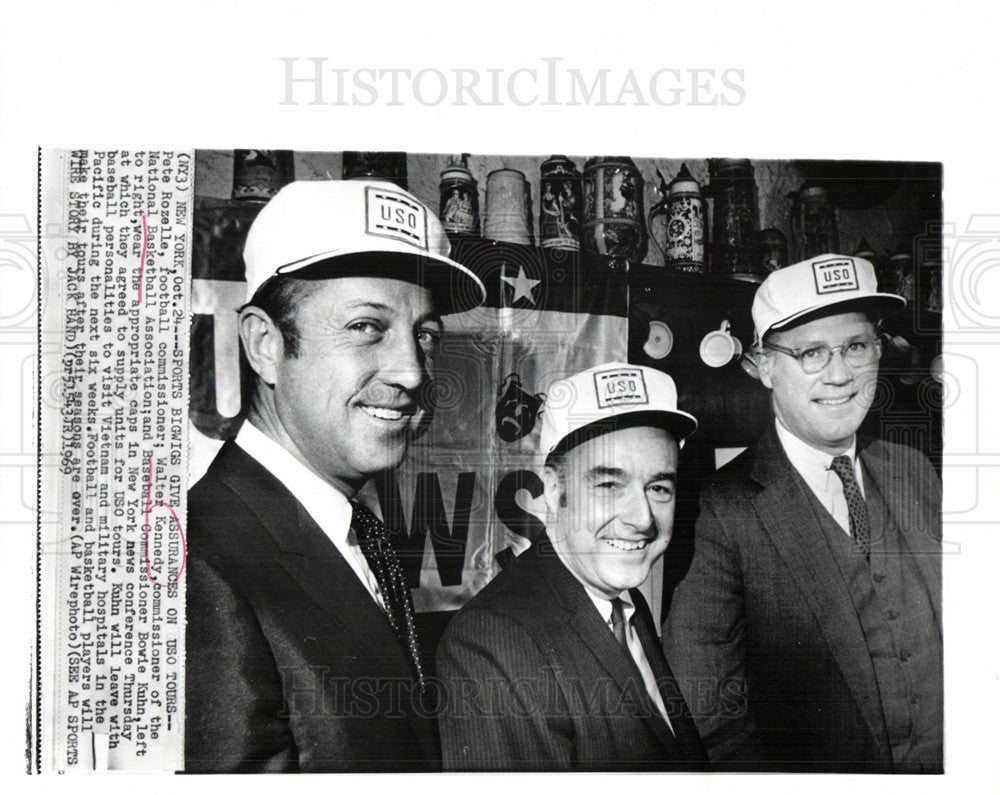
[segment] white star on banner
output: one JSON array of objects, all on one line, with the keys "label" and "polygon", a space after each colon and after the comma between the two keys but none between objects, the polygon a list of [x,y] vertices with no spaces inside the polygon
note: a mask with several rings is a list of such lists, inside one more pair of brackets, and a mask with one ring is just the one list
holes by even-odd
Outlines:
[{"label": "white star on banner", "polygon": [[534,288],[542,281],[528,278],[522,266],[519,266],[519,271],[517,277],[513,278],[503,274],[500,278],[514,288],[514,294],[511,303],[515,303],[521,298],[525,298],[533,304],[536,303],[532,294]]}]

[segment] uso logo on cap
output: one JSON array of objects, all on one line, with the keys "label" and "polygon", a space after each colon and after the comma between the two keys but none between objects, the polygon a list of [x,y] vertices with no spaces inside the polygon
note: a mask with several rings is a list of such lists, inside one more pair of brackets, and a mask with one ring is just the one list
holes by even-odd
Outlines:
[{"label": "uso logo on cap", "polygon": [[860,289],[855,263],[852,259],[837,258],[813,262],[813,269],[817,294],[848,291],[856,291]]},{"label": "uso logo on cap", "polygon": [[415,202],[404,194],[383,188],[367,187],[365,195],[366,225],[366,234],[398,240],[427,250],[427,212],[424,206]]},{"label": "uso logo on cap", "polygon": [[642,371],[630,368],[601,371],[594,374],[598,408],[607,408],[619,405],[642,404],[649,404],[649,399]]}]

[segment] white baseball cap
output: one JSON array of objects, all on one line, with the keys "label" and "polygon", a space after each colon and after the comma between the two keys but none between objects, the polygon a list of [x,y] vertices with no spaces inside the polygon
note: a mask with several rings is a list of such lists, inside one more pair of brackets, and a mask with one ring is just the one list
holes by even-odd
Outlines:
[{"label": "white baseball cap", "polygon": [[449,258],[451,244],[437,216],[415,196],[391,183],[372,180],[294,181],[280,190],[257,215],[250,228],[244,248],[248,301],[262,284],[276,274],[286,274],[322,264],[331,278],[341,275],[397,278],[426,286],[433,291],[439,312],[445,313],[473,308],[485,301],[486,291],[480,279],[468,268]]},{"label": "white baseball cap", "polygon": [[794,323],[802,322],[815,313],[823,312],[832,306],[844,304],[843,312],[853,311],[846,304],[857,303],[857,311],[873,308],[882,310],[905,303],[905,299],[893,294],[878,292],[876,275],[872,264],[867,260],[857,257],[835,254],[823,254],[772,272],[756,291],[752,306],[752,311],[757,343],[761,341],[768,331],[782,329]]},{"label": "white baseball cap", "polygon": [[541,412],[541,425],[539,451],[546,460],[551,453],[562,453],[595,436],[623,428],[645,425],[663,428],[675,436],[679,444],[697,428],[697,421],[692,415],[677,409],[677,392],[672,377],[653,368],[617,362],[611,362],[590,368],[568,378],[553,383],[547,393]]}]

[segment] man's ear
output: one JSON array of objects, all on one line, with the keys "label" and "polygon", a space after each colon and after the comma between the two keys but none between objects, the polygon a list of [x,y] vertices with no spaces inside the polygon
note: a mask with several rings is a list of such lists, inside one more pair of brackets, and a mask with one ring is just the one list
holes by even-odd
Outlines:
[{"label": "man's ear", "polygon": [[280,331],[268,314],[256,306],[247,306],[241,311],[238,321],[240,338],[246,358],[251,367],[264,382],[273,387],[277,378],[277,365],[284,356],[283,341]]},{"label": "man's ear", "polygon": [[561,506],[563,502],[564,489],[562,479],[557,471],[551,467],[544,467],[541,474],[544,490],[544,497],[547,509],[549,515],[554,516],[558,515]]},{"label": "man's ear", "polygon": [[772,377],[774,366],[774,357],[766,351],[757,350],[752,353],[757,367],[759,378],[762,384],[768,389],[772,389]]}]

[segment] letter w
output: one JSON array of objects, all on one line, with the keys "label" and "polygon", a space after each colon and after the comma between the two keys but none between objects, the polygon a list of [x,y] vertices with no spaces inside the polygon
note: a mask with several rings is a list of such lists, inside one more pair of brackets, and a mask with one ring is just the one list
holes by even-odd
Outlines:
[{"label": "letter w", "polygon": [[425,536],[429,534],[441,583],[445,586],[461,584],[476,476],[474,472],[458,472],[452,524],[450,529],[437,473],[418,473],[410,527],[406,525],[398,484],[393,473],[389,472],[377,480],[377,491],[384,519],[401,563],[409,587],[419,587],[425,544]]}]

